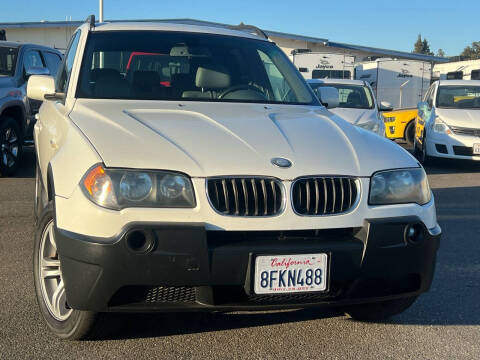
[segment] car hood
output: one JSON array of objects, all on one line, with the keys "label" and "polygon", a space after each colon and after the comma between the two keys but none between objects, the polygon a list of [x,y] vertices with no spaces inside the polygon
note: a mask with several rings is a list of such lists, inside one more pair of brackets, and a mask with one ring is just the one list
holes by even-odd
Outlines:
[{"label": "car hood", "polygon": [[449,125],[461,127],[472,128],[480,128],[480,109],[439,109],[437,108],[435,112],[442,120]]},{"label": "car hood", "polygon": [[368,122],[377,120],[375,115],[375,111],[371,109],[364,109],[342,108],[336,108],[329,110],[333,113],[339,116],[352,124],[357,125]]},{"label": "car hood", "polygon": [[[374,172],[383,169],[417,166],[417,162],[409,153],[390,141],[353,126],[321,107],[282,105],[267,106],[259,104],[188,102],[97,100],[78,99],[69,115],[94,146],[107,167],[116,167],[171,170],[183,172],[195,177],[222,175],[269,175],[289,180],[304,175],[327,174],[369,176]],[[294,164],[289,168],[277,168],[270,161],[276,157],[288,158]]]}]

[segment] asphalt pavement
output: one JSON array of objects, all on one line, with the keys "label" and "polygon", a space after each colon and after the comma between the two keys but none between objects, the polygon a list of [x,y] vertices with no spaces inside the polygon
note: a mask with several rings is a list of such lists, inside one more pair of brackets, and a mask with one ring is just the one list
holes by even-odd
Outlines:
[{"label": "asphalt pavement", "polygon": [[441,161],[428,168],[429,181],[435,195],[439,220],[443,233],[435,277],[431,290],[425,294],[406,312],[386,322],[376,323],[360,323],[331,310],[317,309],[252,313],[200,314],[183,313],[177,314],[120,315],[118,319],[121,326],[115,335],[102,340],[69,342],[56,339],[48,330],[39,313],[34,295],[32,274],[34,169],[34,154],[32,149],[26,149],[22,166],[16,178],[0,178],[0,359],[160,359],[164,358],[255,359],[480,359],[480,163]]}]

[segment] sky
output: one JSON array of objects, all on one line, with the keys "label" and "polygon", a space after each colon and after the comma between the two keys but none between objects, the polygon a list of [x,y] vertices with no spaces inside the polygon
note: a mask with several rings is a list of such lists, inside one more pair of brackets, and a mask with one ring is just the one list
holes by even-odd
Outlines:
[{"label": "sky", "polygon": [[[326,0],[299,0],[295,1],[277,0],[244,0],[240,1],[226,0],[104,0],[104,16],[106,20],[139,19],[159,19],[188,18],[232,24],[247,23],[264,29],[323,38],[333,41],[404,51],[411,51],[419,33],[428,40],[431,50],[435,52],[441,47],[448,56],[458,55],[465,47],[475,41],[480,41],[480,0],[451,1],[439,0],[382,0],[344,1]],[[70,17],[74,20],[83,20],[92,13],[98,17],[98,0],[0,0],[0,22],[53,21],[65,20]]]}]

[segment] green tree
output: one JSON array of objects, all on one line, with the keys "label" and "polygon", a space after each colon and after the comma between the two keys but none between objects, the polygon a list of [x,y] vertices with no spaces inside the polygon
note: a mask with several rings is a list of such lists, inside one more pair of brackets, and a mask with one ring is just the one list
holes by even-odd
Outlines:
[{"label": "green tree", "polygon": [[445,57],[446,55],[443,49],[439,48],[436,55],[439,57]]},{"label": "green tree", "polygon": [[471,60],[480,59],[480,41],[476,42],[472,42],[471,46],[467,46],[460,55],[463,59],[467,60]]},{"label": "green tree", "polygon": [[415,41],[413,53],[419,53],[419,54],[423,53],[423,43],[422,38],[420,33],[418,36],[418,38],[416,42]]},{"label": "green tree", "polygon": [[428,55],[434,55],[434,54],[430,49],[429,43],[428,42],[426,38],[424,38],[422,43],[423,45],[422,53]]},{"label": "green tree", "polygon": [[417,40],[414,45],[414,48],[413,53],[423,54],[428,55],[434,55],[432,51],[430,50],[430,46],[426,38],[423,38],[423,41],[421,34],[419,34]]}]

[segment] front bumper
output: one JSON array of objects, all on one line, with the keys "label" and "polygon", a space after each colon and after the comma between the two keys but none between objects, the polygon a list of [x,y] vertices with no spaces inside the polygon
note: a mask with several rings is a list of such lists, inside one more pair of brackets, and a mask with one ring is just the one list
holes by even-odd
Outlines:
[{"label": "front bumper", "polygon": [[436,157],[456,159],[475,160],[480,161],[480,154],[473,155],[473,145],[480,142],[480,138],[473,136],[467,136],[452,134],[453,135],[440,134],[430,131],[428,134],[426,143],[427,147],[427,153],[429,156]]},{"label": "front bumper", "polygon": [[[282,308],[324,305],[340,305],[374,301],[417,295],[428,290],[432,281],[440,235],[440,228],[427,229],[418,217],[398,217],[366,221],[363,227],[345,229],[290,231],[207,231],[204,224],[132,224],[113,239],[89,238],[56,228],[56,238],[68,303],[73,309],[98,311],[213,310],[217,311]],[[327,293],[302,293],[286,295],[254,295],[252,280],[255,255],[299,254],[303,253],[327,253],[330,259],[329,278],[329,289]],[[140,230],[153,245],[134,252],[131,234]],[[418,242],[407,242],[405,238],[406,226],[416,224],[422,229]]]}]

